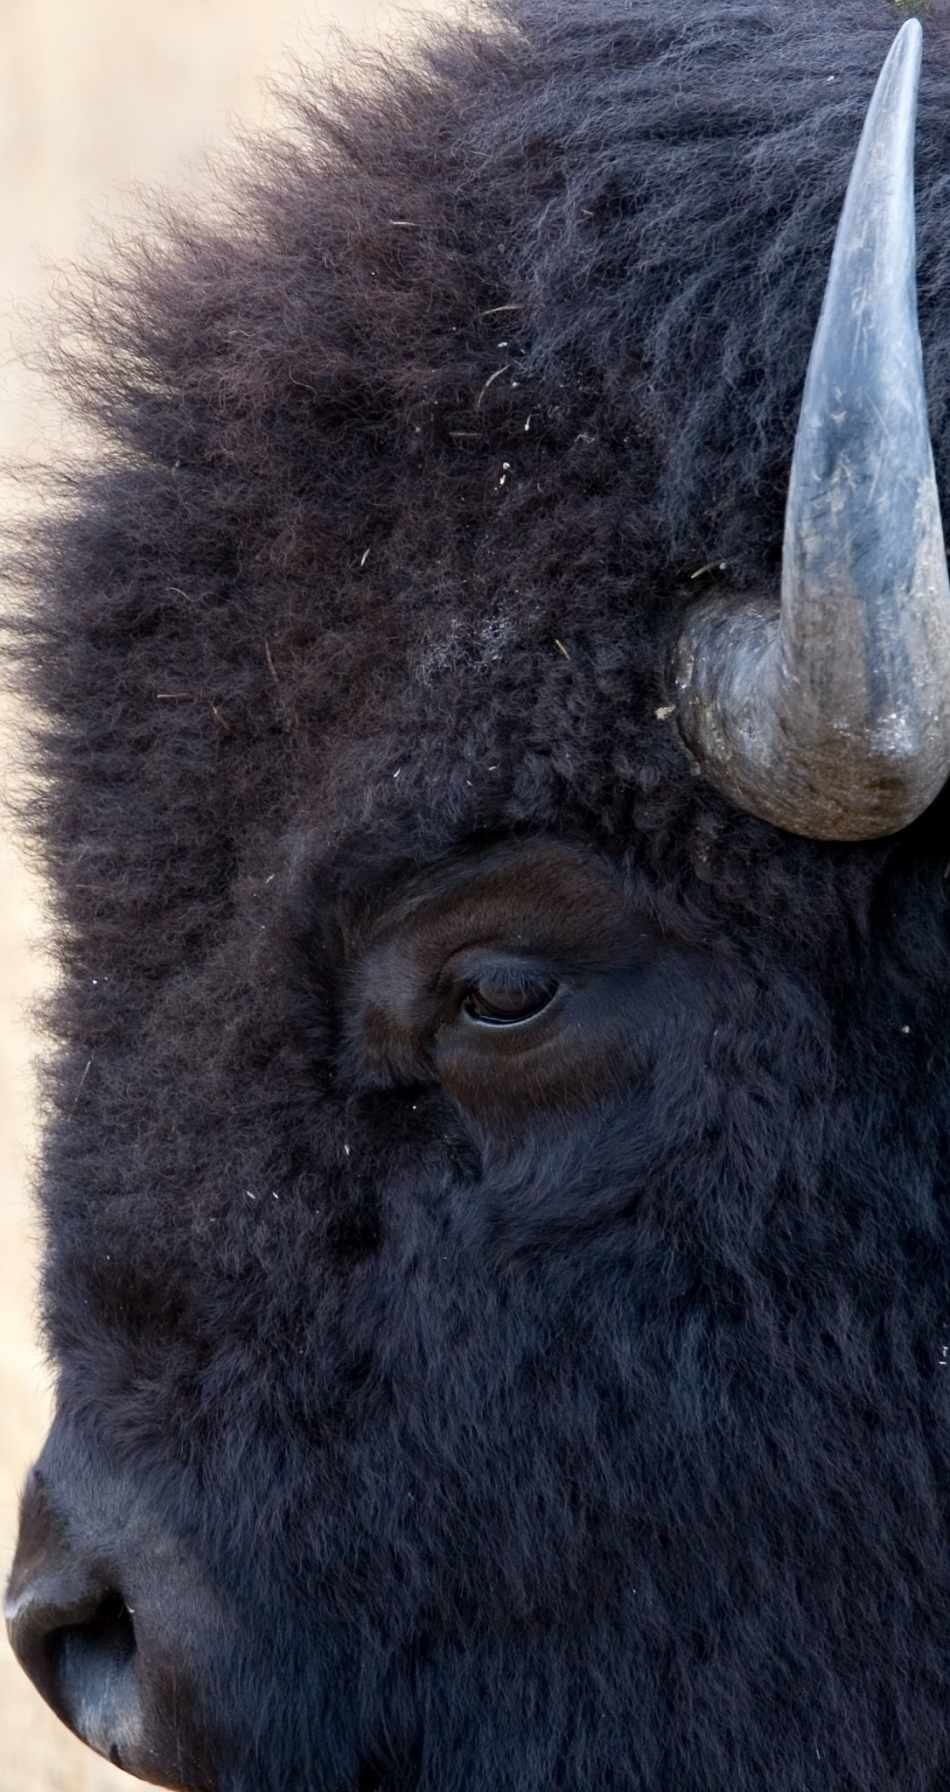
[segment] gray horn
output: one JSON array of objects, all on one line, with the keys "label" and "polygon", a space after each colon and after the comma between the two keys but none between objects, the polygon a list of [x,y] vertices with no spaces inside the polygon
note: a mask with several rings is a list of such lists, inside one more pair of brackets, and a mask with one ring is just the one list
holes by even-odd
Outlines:
[{"label": "gray horn", "polygon": [[950,775],[950,592],[928,422],[916,304],[913,143],[921,53],[921,26],[913,20],[902,27],[883,66],[867,115],[846,196],[806,381],[790,479],[785,525],[780,610],[766,600],[701,602],[688,614],[675,657],[676,708],[681,733],[707,779],[740,808],[798,835],[831,840],[866,840],[898,831],[927,809]]}]

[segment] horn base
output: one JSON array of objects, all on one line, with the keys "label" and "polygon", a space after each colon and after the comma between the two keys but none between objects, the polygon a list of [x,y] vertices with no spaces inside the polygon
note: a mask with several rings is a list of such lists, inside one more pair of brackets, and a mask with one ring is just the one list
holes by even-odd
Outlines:
[{"label": "horn base", "polygon": [[836,715],[834,702],[817,706],[787,665],[787,648],[778,605],[763,599],[735,601],[714,597],[691,608],[676,646],[671,674],[679,732],[704,777],[741,810],[790,833],[826,841],[857,842],[889,836],[912,824],[938,796],[946,780],[950,749],[950,725],[945,694],[924,679],[900,705],[864,706],[858,715],[852,703]]}]

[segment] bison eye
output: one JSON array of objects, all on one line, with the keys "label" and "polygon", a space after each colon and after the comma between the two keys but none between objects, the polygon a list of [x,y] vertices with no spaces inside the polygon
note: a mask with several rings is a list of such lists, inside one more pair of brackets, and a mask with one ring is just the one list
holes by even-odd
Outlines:
[{"label": "bison eye", "polygon": [[471,1022],[487,1026],[514,1026],[532,1020],[542,1013],[552,1002],[559,988],[556,978],[533,975],[505,975],[489,972],[470,985],[462,1004],[462,1012]]}]

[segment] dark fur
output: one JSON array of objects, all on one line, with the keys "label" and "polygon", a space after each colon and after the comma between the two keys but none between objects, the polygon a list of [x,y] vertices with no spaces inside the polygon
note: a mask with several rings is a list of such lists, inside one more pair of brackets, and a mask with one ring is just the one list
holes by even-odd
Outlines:
[{"label": "dark fur", "polygon": [[[32,824],[52,881],[63,981],[54,1001],[42,1194],[48,1230],[46,1317],[70,1434],[135,1480],[242,1619],[242,1638],[207,1669],[225,1792],[397,1792],[942,1792],[950,1783],[950,1366],[950,971],[947,800],[897,839],[855,849],[800,842],[734,813],[693,775],[665,707],[664,657],[679,616],[708,583],[776,591],[784,494],[800,388],[850,160],[896,13],[876,0],[497,0],[488,28],[437,30],[412,67],[301,95],[286,138],[257,147],[217,221],[178,216],[98,279],[77,313],[85,344],[60,365],[67,397],[102,433],[94,461],[56,475],[51,503],[18,564],[30,596],[15,635],[24,687],[44,718]],[[554,832],[607,854],[671,952],[694,956],[696,997],[646,989],[643,1027],[670,1016],[648,1090],[491,1136],[436,1087],[414,1096],[341,1062],[341,952],[363,915],[455,847]],[[950,516],[950,32],[939,11],[927,21],[918,160],[921,313],[938,467]]]}]

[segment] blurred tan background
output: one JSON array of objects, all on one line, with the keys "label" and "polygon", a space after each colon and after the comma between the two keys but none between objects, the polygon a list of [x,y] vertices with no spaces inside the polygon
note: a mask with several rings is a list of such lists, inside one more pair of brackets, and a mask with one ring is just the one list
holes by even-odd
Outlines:
[{"label": "blurred tan background", "polygon": [[[345,53],[332,34],[340,26],[354,39],[372,41],[407,28],[388,0],[112,0],[0,0],[0,458],[53,455],[64,428],[49,399],[19,359],[31,336],[25,310],[45,300],[55,268],[95,247],[95,225],[135,214],[134,182],[159,183],[176,191],[201,189],[206,153],[223,148],[234,123],[267,121],[278,109],[262,85],[268,77],[287,78],[294,56],[311,62]],[[19,1488],[44,1434],[49,1412],[49,1380],[36,1339],[33,1317],[37,1230],[30,1204],[30,1160],[34,1142],[28,1004],[44,975],[40,895],[0,823],[0,1575],[5,1580],[13,1549]],[[0,1632],[0,1792],[105,1792],[139,1784],[91,1755],[47,1711],[15,1664]],[[9,780],[11,715],[6,712],[0,748],[0,784]],[[0,484],[0,505],[22,499]],[[429,11],[443,11],[447,0],[429,0]]]}]

